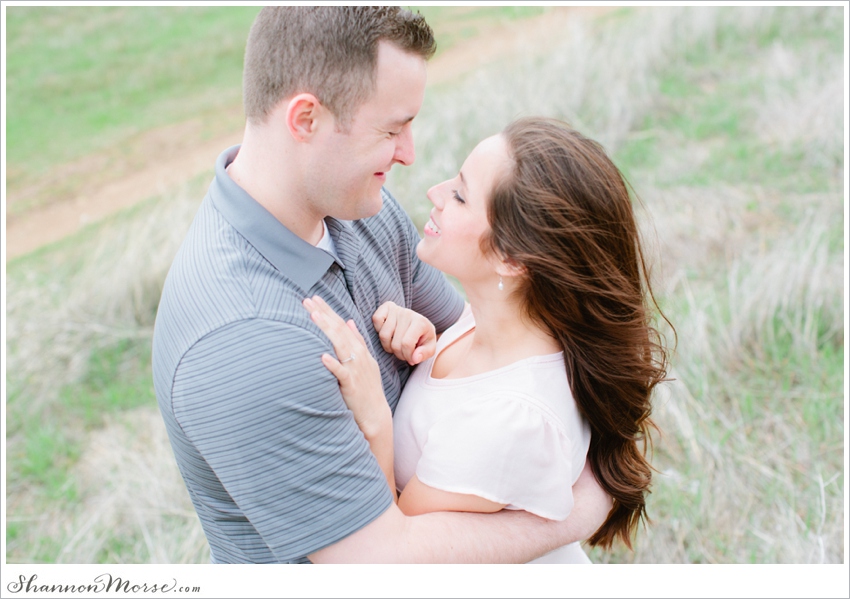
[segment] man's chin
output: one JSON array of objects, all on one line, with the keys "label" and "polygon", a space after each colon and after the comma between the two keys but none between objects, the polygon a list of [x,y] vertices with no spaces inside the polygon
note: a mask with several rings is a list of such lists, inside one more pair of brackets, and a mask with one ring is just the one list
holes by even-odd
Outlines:
[{"label": "man's chin", "polygon": [[377,215],[381,210],[383,206],[383,197],[379,190],[376,195],[365,197],[361,196],[361,200],[356,203],[349,203],[330,215],[337,219],[350,221],[368,218]]},{"label": "man's chin", "polygon": [[383,206],[383,198],[381,193],[379,191],[377,197],[368,198],[368,201],[364,202],[360,211],[360,215],[356,218],[368,218],[377,215],[381,210]]}]

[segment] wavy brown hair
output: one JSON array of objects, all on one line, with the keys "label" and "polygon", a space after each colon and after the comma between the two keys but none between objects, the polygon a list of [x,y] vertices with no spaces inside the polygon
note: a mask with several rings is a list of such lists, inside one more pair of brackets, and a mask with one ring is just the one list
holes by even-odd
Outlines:
[{"label": "wavy brown hair", "polygon": [[514,166],[496,185],[488,208],[491,231],[482,244],[525,269],[518,289],[526,315],[546,328],[562,346],[572,394],[592,430],[588,460],[600,484],[613,498],[613,507],[602,527],[588,540],[590,544],[609,548],[618,535],[631,549],[631,538],[641,519],[647,519],[645,500],[651,481],[652,470],[646,455],[652,421],[650,399],[653,388],[666,378],[667,356],[660,334],[651,322],[654,310],[664,319],[653,297],[628,188],[621,173],[598,144],[555,119],[525,118],[513,122],[503,132]]}]

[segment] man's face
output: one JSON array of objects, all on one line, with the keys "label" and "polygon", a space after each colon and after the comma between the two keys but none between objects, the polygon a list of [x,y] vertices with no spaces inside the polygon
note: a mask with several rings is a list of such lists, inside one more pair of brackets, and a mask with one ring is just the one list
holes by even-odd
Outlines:
[{"label": "man's face", "polygon": [[380,191],[386,180],[386,175],[394,164],[411,165],[415,157],[411,127],[411,122],[421,108],[426,82],[426,64],[423,58],[404,52],[388,42],[379,42],[376,85],[369,99],[356,110],[347,131],[343,132],[334,121],[334,126],[326,127],[318,138],[312,171],[316,173],[311,194],[318,210],[324,214],[345,220],[365,218],[377,214],[382,206]]}]

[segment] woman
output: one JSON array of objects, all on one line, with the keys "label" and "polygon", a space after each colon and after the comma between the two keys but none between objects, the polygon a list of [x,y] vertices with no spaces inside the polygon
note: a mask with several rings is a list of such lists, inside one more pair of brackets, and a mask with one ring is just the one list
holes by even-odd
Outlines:
[{"label": "woman", "polygon": [[[458,176],[432,188],[427,194],[434,206],[417,253],[423,261],[459,279],[470,304],[458,322],[440,337],[435,355],[417,367],[405,388],[391,423],[378,372],[352,322],[348,328],[317,297],[304,302],[343,360],[326,355],[322,361],[340,381],[342,393],[385,473],[403,511],[410,515],[434,511],[494,512],[503,509],[523,509],[550,519],[565,519],[572,506],[571,488],[587,460],[601,485],[614,499],[614,509],[589,544],[609,547],[617,536],[631,548],[631,537],[645,512],[645,495],[651,482],[651,468],[645,456],[652,390],[666,375],[666,354],[652,325],[649,306],[654,306],[629,194],[621,175],[599,145],[558,121],[529,117],[512,123],[499,135],[483,140],[467,158]],[[560,548],[537,562],[589,562],[577,543]],[[395,323],[414,318],[401,307],[384,305],[381,310]]]}]

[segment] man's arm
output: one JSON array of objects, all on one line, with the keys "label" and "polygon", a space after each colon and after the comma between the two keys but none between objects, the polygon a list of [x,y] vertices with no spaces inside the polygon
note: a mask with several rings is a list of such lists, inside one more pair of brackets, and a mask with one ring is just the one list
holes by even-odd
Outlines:
[{"label": "man's arm", "polygon": [[493,514],[438,512],[409,517],[404,515],[395,504],[370,524],[342,540],[309,556],[314,563],[526,563],[560,546],[588,538],[602,525],[612,506],[612,501],[597,482],[589,467],[585,468],[573,488],[575,504],[567,520],[560,522],[544,519],[522,511],[503,511]]},{"label": "man's arm", "polygon": [[[175,417],[188,438],[225,487],[205,489],[203,495],[210,504],[209,515],[221,514],[216,524],[227,528],[231,519],[245,517],[279,560],[287,561],[307,554],[318,562],[526,562],[558,546],[590,536],[603,521],[611,504],[591,476],[589,492],[583,494],[581,480],[574,487],[576,504],[567,522],[552,522],[520,511],[493,514],[435,513],[412,517],[404,516],[388,492],[386,479],[341,397],[336,379],[322,365],[319,357],[326,349],[315,335],[278,323],[254,319],[225,327],[208,335],[184,356],[174,381]],[[224,490],[236,505],[227,503]]]},{"label": "man's arm", "polygon": [[[172,383],[173,414],[185,443],[198,455],[189,466],[192,471],[193,494],[205,505],[201,515],[219,536],[249,535],[252,527],[258,538],[230,538],[225,544],[260,547],[263,542],[280,563],[303,557],[358,530],[381,515],[393,501],[386,479],[341,397],[337,380],[321,365],[320,354],[328,349],[318,329],[310,333],[308,320],[301,326],[255,318],[229,324],[204,336],[183,356]],[[255,555],[247,552],[231,559],[250,561]]]}]

